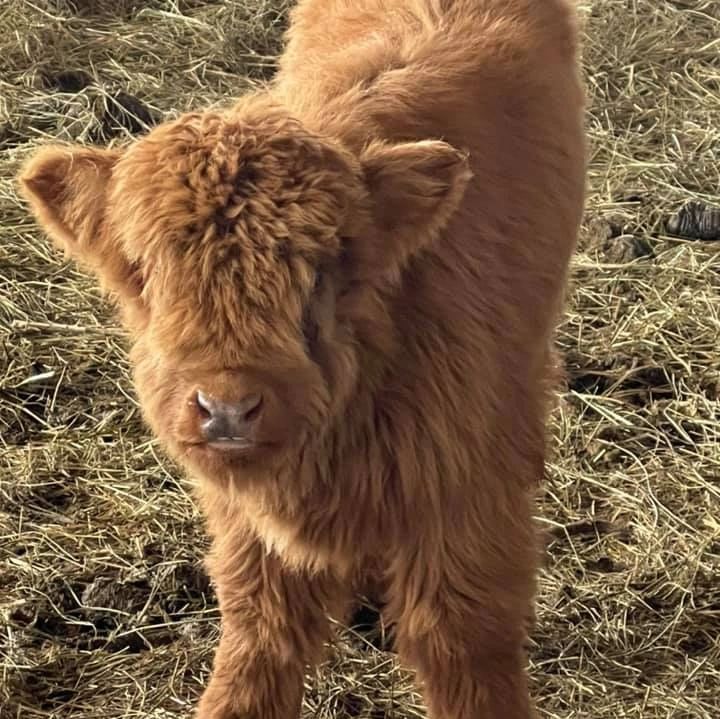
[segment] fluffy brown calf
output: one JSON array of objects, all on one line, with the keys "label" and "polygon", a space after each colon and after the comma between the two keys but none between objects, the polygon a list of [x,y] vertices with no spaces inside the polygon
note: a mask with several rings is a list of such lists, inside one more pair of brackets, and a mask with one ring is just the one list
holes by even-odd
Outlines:
[{"label": "fluffy brown calf", "polygon": [[149,423],[172,455],[200,479],[199,492],[215,542],[209,565],[222,609],[223,631],[212,678],[198,708],[201,719],[286,719],[298,715],[305,666],[318,661],[329,632],[328,614],[344,615],[356,590],[372,585],[383,597],[401,657],[418,670],[431,715],[437,719],[526,719],[531,716],[522,650],[532,610],[538,548],[532,524],[533,492],[543,473],[551,336],[577,231],[584,194],[584,146],[574,18],[565,0],[305,0],[296,8],[279,74],[271,88],[245,98],[229,110],[185,114],[124,149],[46,148],[26,166],[21,183],[41,223],[63,248],[93,269],[118,303],[132,339],[136,386]]}]

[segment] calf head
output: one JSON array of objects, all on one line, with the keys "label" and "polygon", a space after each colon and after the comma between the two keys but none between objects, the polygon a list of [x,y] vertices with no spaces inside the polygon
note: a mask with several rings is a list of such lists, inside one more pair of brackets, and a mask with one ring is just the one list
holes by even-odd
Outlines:
[{"label": "calf head", "polygon": [[20,185],[40,223],[61,248],[94,272],[119,307],[133,343],[132,356],[136,385],[148,423],[174,456],[209,477],[228,467],[234,471],[285,459],[290,451],[317,440],[351,405],[360,387],[378,377],[393,331],[380,298],[408,259],[438,233],[458,206],[470,175],[465,156],[443,142],[374,143],[353,154],[337,140],[314,135],[263,96],[250,98],[229,111],[187,114],[163,125],[126,148],[50,147],[40,150],[25,166]]}]

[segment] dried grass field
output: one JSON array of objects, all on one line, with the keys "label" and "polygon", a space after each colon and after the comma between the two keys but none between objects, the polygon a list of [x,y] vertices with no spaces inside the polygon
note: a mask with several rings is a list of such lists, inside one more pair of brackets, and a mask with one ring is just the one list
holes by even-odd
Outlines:
[{"label": "dried grass field", "polygon": [[[4,0],[0,5],[0,711],[1,719],[156,719],[188,716],[209,670],[218,631],[218,611],[200,561],[207,542],[186,481],[160,452],[143,426],[128,375],[123,336],[92,281],[50,249],[15,193],[14,174],[33,148],[46,141],[121,142],[167,116],[231,98],[271,76],[290,2],[280,0]],[[720,3],[715,0],[583,0],[591,156],[587,216],[574,266],[567,314],[557,334],[567,362],[567,383],[551,426],[553,451],[538,511],[550,533],[531,653],[532,682],[542,718],[716,719],[720,710],[720,241],[671,237],[666,221],[688,199],[720,201]],[[415,717],[424,713],[410,676],[398,668],[380,630],[341,630],[327,664],[308,680],[305,717]]]}]

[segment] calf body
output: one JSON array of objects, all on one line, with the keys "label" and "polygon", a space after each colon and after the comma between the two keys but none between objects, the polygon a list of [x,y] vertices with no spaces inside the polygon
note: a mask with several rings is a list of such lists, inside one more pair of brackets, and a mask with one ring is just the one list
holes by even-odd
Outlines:
[{"label": "calf body", "polygon": [[22,185],[42,223],[60,244],[96,272],[119,305],[131,337],[136,386],[148,421],[167,448],[199,480],[198,491],[214,541],[208,567],[217,587],[223,628],[212,677],[199,705],[200,719],[285,719],[299,714],[305,668],[318,661],[330,631],[329,616],[345,617],[358,590],[379,592],[402,659],[417,670],[432,718],[527,719],[531,716],[523,647],[531,618],[539,548],[532,521],[533,493],[543,474],[546,416],[552,379],[551,341],[583,205],[585,158],[574,18],[565,0],[303,0],[294,11],[279,74],[269,90],[244,98],[227,111],[186,114],[122,150],[47,148],[28,164]]}]

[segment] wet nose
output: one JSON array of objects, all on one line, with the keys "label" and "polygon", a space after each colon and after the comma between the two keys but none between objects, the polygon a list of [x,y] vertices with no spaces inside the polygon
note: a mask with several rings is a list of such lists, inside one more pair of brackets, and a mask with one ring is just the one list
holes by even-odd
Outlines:
[{"label": "wet nose", "polygon": [[253,431],[262,411],[263,397],[259,394],[250,394],[235,402],[225,402],[198,391],[196,397],[196,401],[204,418],[200,426],[207,442],[224,442],[247,443],[253,441]]}]

